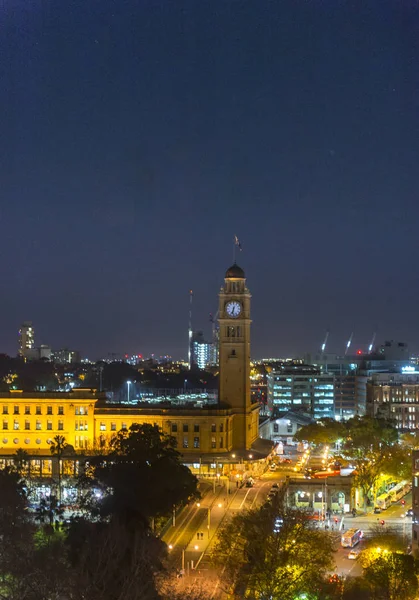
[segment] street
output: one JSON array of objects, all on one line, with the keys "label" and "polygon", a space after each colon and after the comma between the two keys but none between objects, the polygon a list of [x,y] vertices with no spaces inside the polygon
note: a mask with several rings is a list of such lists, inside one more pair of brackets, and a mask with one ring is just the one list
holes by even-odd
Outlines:
[{"label": "street", "polygon": [[[208,491],[201,501],[186,506],[176,518],[175,525],[170,527],[162,537],[168,546],[173,568],[184,576],[178,580],[179,587],[195,584],[204,584],[209,598],[220,598],[222,594],[220,587],[220,574],[213,569],[210,560],[211,552],[216,541],[216,534],[220,526],[238,512],[262,505],[266,499],[273,484],[282,482],[287,475],[295,477],[294,467],[297,456],[294,451],[292,464],[280,464],[276,471],[267,470],[255,483],[253,487],[234,488],[232,483],[229,494],[225,482],[221,485],[216,485],[215,489],[207,482]],[[335,568],[332,572],[345,576],[357,576],[362,574],[362,570],[357,560],[348,559],[350,548],[342,548],[340,544],[342,524],[346,531],[352,528],[361,529],[367,539],[372,531],[384,519],[384,527],[390,527],[405,538],[407,547],[411,538],[411,519],[401,516],[411,504],[411,493],[404,498],[405,506],[398,502],[378,515],[371,512],[366,515],[358,514],[355,518],[348,514],[343,517],[337,517],[338,523],[330,519],[329,527],[334,530],[336,538]],[[362,540],[354,549],[362,550],[364,544]]]}]

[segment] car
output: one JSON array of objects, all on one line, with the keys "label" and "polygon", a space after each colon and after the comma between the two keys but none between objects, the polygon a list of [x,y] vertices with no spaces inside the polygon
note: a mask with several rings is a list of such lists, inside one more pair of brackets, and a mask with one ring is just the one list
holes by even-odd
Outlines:
[{"label": "car", "polygon": [[409,508],[406,512],[401,515],[403,517],[413,517],[413,509],[411,508]]},{"label": "car", "polygon": [[254,486],[254,482],[253,479],[250,478],[246,480],[246,487],[250,488]]},{"label": "car", "polygon": [[381,508],[377,506],[375,507],[374,508],[374,514],[380,514],[381,512]]},{"label": "car", "polygon": [[359,555],[359,551],[355,550],[351,550],[348,555],[348,559],[353,560],[354,560],[358,559]]},{"label": "car", "polygon": [[269,498],[273,497],[272,498],[276,496],[278,492],[279,491],[275,489],[271,489],[269,493],[268,494],[268,498]]},{"label": "car", "polygon": [[292,462],[293,461],[289,458],[283,458],[282,461],[282,463],[287,464],[291,464]]},{"label": "car", "polygon": [[277,483],[275,483],[271,486],[271,490],[275,489],[279,489],[279,484]]}]

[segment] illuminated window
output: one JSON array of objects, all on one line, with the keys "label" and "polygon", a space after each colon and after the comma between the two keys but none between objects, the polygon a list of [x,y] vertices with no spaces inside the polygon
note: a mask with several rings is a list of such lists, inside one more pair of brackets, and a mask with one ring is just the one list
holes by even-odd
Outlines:
[{"label": "illuminated window", "polygon": [[100,431],[106,431],[106,424],[102,422],[100,424]]},{"label": "illuminated window", "polygon": [[116,431],[116,423],[112,422],[111,425],[111,431]]},{"label": "illuminated window", "polygon": [[14,413],[15,415],[19,414],[19,406],[14,406]]},{"label": "illuminated window", "polygon": [[183,439],[183,448],[188,448],[188,438],[186,435]]},{"label": "illuminated window", "polygon": [[36,430],[40,430],[42,429],[41,425],[41,421],[39,420],[37,420],[36,423]]},{"label": "illuminated window", "polygon": [[121,429],[123,430],[127,430],[127,425],[126,423],[122,423]]},{"label": "illuminated window", "polygon": [[16,420],[14,420],[14,430],[19,430],[20,426],[19,428],[19,422]]},{"label": "illuminated window", "polygon": [[53,421],[49,420],[47,422],[47,430],[52,430],[52,422]]},{"label": "illuminated window", "polygon": [[30,406],[25,406],[25,415],[30,415]]},{"label": "illuminated window", "polygon": [[216,432],[216,424],[212,424],[211,427],[211,432]]},{"label": "illuminated window", "polygon": [[216,437],[214,436],[212,436],[211,441],[211,446],[212,448],[216,448]]},{"label": "illuminated window", "polygon": [[25,430],[30,430],[30,422],[29,420],[25,420]]},{"label": "illuminated window", "polygon": [[197,435],[195,438],[194,436],[194,448],[199,448],[200,446],[200,439]]},{"label": "illuminated window", "polygon": [[63,431],[64,429],[64,422],[63,420],[59,420],[58,423],[58,429],[59,431]]}]

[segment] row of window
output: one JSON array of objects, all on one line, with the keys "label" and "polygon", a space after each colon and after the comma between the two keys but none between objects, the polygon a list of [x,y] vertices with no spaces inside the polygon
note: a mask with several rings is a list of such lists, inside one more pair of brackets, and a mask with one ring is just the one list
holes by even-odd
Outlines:
[{"label": "row of window", "polygon": [[[200,448],[200,437],[198,436],[194,436],[193,441],[193,447],[196,449]],[[212,436],[211,441],[211,448],[216,450],[217,446],[217,441],[215,436]],[[183,439],[183,448],[186,449],[189,447],[189,439],[186,435]],[[224,446],[224,440],[222,436],[221,436],[219,440],[219,448],[223,448]]]},{"label": "row of window", "polygon": [[[57,430],[62,431],[64,430],[64,420],[58,420]],[[53,424],[52,420],[47,420],[46,425],[46,430],[53,430]],[[42,430],[42,424],[41,420],[37,420],[35,424],[35,430]],[[20,430],[20,424],[18,420],[14,420],[13,425],[13,430]],[[31,430],[31,424],[29,420],[25,420],[24,426],[24,430]],[[7,420],[3,420],[3,425],[2,430],[9,430],[9,423]]]},{"label": "row of window", "polygon": [[[171,426],[171,433],[177,433],[178,431],[178,424],[176,423],[172,423]],[[184,424],[183,423],[182,428],[183,433],[188,433],[189,431],[189,424]],[[193,427],[193,432],[195,433],[199,433],[200,431],[200,425],[198,424],[194,424]],[[211,426],[211,432],[215,433],[216,431],[217,433],[217,428],[216,424],[213,423]],[[222,433],[224,432],[224,424],[220,422],[219,427],[219,432]]]},{"label": "row of window", "polygon": [[[76,406],[75,411],[75,415],[88,415],[88,408],[81,406]],[[32,414],[31,411],[31,406],[23,406],[23,414],[28,415]],[[13,415],[19,415],[21,407],[18,405],[13,405]],[[9,415],[9,405],[3,405],[2,410],[2,415]],[[35,415],[41,415],[43,414],[41,405],[37,405],[35,408]],[[53,415],[53,406],[47,405],[46,410],[46,415]],[[60,415],[64,415],[64,406],[58,406],[56,414]]]}]

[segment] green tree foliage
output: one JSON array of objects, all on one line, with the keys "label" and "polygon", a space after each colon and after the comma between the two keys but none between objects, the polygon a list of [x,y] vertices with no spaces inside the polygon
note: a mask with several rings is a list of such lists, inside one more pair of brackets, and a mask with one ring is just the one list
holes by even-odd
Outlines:
[{"label": "green tree foliage", "polygon": [[297,441],[306,441],[313,444],[326,444],[330,445],[336,443],[337,440],[345,437],[346,433],[345,425],[332,419],[325,418],[304,426],[295,433],[294,438]]},{"label": "green tree foliage", "polygon": [[363,552],[360,558],[364,571],[363,575],[366,583],[371,591],[371,595],[374,600],[413,600],[416,596],[418,588],[418,581],[417,577],[418,567],[417,562],[413,556],[399,552],[389,551],[380,547],[375,550],[373,549]]},{"label": "green tree foliage", "polygon": [[382,472],[384,472],[389,456],[394,449],[398,438],[397,431],[389,421],[368,417],[354,417],[346,423],[347,432],[342,451],[343,456],[352,462],[356,466],[354,483],[362,489],[365,501],[370,494]]},{"label": "green tree foliage", "polygon": [[89,461],[90,465],[82,482],[90,489],[95,488],[102,491],[102,495],[98,494],[88,497],[88,504],[91,510],[96,511],[102,518],[115,517],[126,522],[147,522],[150,518],[169,514],[175,506],[197,496],[197,479],[181,461],[181,455],[176,449],[176,441],[173,437],[164,435],[157,426],[146,424],[133,424],[128,431],[121,430],[110,442],[110,450],[105,456],[93,456]]},{"label": "green tree foliage", "polygon": [[280,500],[272,505],[235,516],[224,528],[221,532],[213,554],[213,559],[216,565],[223,569],[226,584],[235,597],[240,598],[246,597],[258,600],[269,598],[273,600],[292,600],[302,594],[315,593],[323,584],[324,576],[332,566],[333,546],[332,539],[327,533],[313,528],[312,523],[303,512],[285,509]]},{"label": "green tree foliage", "polygon": [[387,456],[387,459],[383,468],[384,473],[396,481],[407,480],[411,480],[412,474],[412,456],[411,449],[403,445],[394,445],[391,449]]}]

